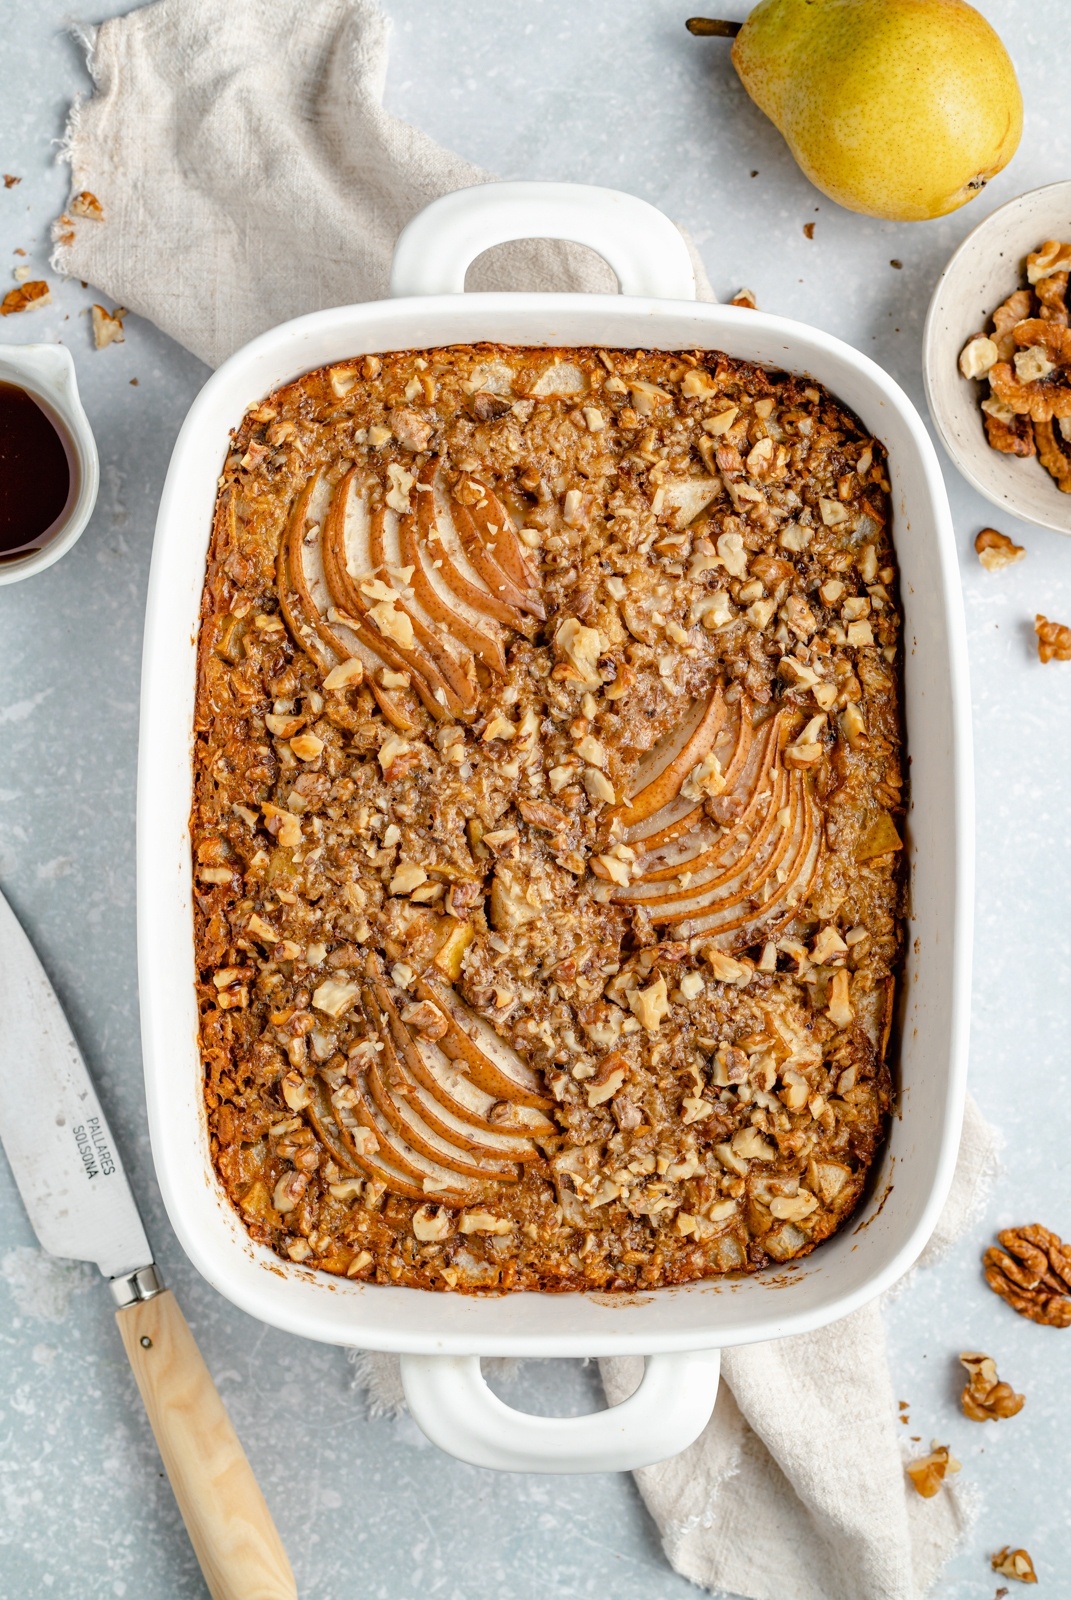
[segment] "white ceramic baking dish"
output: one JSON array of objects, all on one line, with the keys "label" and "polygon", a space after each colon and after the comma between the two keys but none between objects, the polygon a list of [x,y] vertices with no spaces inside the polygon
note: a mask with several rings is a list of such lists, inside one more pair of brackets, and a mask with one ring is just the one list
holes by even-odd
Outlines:
[{"label": "white ceramic baking dish", "polygon": [[[873,361],[829,335],[773,315],[695,301],[693,272],[681,236],[662,214],[630,196],[582,186],[509,184],[464,191],[434,203],[405,229],[396,253],[391,300],[316,312],[266,333],[227,360],[193,403],[176,444],[160,505],[148,598],[142,696],[138,810],[139,953],[144,1054],[152,1145],[164,1200],[182,1244],[205,1278],[246,1312],[292,1333],[341,1345],[400,1352],[410,1406],[426,1432],[446,1449],[479,1464],[517,1470],[583,1471],[637,1466],[682,1450],[704,1426],[715,1400],[719,1348],[808,1331],[849,1313],[892,1284],[919,1256],[946,1197],[957,1151],[965,1080],[971,939],[973,815],[967,658],[952,527],[938,460],[920,418],[903,392]],[[483,340],[517,344],[716,349],[776,368],[809,374],[829,387],[888,448],[906,627],[906,713],[911,764],[909,951],[903,992],[898,1108],[865,1205],[841,1233],[791,1269],[634,1295],[518,1293],[485,1298],[356,1283],[288,1264],[252,1243],[214,1177],[207,1144],[196,1028],[188,824],[198,611],[215,493],[230,433],[249,404],[308,370],[359,353]],[[572,1357],[636,1352],[649,1358],[642,1387],[620,1407],[578,1419],[534,1418],[510,1410],[486,1389],[477,1358],[487,1355]],[[499,241],[536,236],[573,239],[596,248],[616,269],[621,295],[463,293],[465,269],[478,253]]]}]

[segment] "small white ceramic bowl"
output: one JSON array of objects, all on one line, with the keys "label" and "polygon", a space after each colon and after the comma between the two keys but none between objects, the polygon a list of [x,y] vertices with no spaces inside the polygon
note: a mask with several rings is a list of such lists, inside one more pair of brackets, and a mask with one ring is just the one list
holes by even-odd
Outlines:
[{"label": "small white ceramic bowl", "polygon": [[8,561],[0,561],[0,587],[34,575],[52,565],[74,545],[91,518],[99,488],[99,466],[95,441],[78,393],[73,359],[66,348],[57,344],[29,345],[0,345],[0,381],[17,385],[32,396],[57,429],[68,456],[71,478],[67,501],[58,519],[43,537],[40,546]]},{"label": "small white ceramic bowl", "polygon": [[1071,240],[1071,181],[1062,181],[1022,194],[988,216],[964,240],[946,266],[934,290],[923,334],[923,373],[929,411],[945,449],[964,477],[996,506],[1024,520],[1071,535],[1071,495],[1062,493],[1036,458],[1020,458],[995,452],[987,443],[980,404],[985,392],[981,383],[963,379],[958,366],[960,352],[972,333],[982,330],[993,311],[1013,290],[1026,285],[1025,257],[1047,239]]}]

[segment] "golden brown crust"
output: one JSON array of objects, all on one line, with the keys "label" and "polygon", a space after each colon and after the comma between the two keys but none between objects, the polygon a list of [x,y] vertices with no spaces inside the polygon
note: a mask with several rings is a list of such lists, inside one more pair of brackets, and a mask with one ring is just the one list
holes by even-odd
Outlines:
[{"label": "golden brown crust", "polygon": [[891,1096],[886,1052],[901,945],[902,734],[898,688],[900,628],[883,451],[820,387],[710,354],[475,347],[373,356],[309,374],[250,411],[235,435],[221,485],[208,561],[199,645],[193,834],[202,1051],[213,1160],[250,1233],[282,1254],[332,1272],[440,1289],[633,1289],[791,1260],[831,1234],[855,1208],[880,1141]]}]

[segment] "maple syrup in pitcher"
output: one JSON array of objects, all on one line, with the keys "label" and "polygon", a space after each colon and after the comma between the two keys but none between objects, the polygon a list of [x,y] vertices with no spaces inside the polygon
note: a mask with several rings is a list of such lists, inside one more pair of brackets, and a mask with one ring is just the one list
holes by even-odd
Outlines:
[{"label": "maple syrup in pitcher", "polygon": [[48,542],[48,537],[66,509],[71,486],[71,465],[64,439],[54,421],[27,391],[15,384],[0,381],[0,561],[19,556]]}]

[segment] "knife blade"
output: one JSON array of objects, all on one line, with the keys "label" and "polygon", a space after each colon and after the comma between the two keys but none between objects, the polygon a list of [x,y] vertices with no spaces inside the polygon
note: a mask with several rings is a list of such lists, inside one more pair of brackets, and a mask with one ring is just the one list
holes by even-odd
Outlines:
[{"label": "knife blade", "polygon": [[5,898],[0,897],[0,1136],[30,1221],[43,1247],[54,1255],[95,1262],[107,1278],[126,1276],[152,1263],[152,1254],[122,1162],[79,1049],[48,978]]},{"label": "knife blade", "polygon": [[173,1490],[213,1600],[297,1600],[297,1590],[286,1552],[222,1401],[174,1295],[162,1285],[130,1185],[81,1053],[44,969],[4,896],[0,896],[0,1137],[33,1228],[45,1250],[56,1255],[95,1262],[111,1284],[119,1330]]}]

